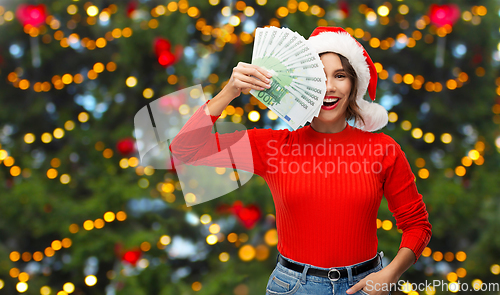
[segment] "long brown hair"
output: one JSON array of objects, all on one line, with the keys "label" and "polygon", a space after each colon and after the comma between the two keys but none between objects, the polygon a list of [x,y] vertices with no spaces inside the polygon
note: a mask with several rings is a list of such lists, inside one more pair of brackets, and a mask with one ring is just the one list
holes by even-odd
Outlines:
[{"label": "long brown hair", "polygon": [[[360,113],[359,107],[356,101],[357,94],[358,78],[356,72],[352,66],[349,62],[347,58],[340,54],[336,53],[339,57],[343,68],[347,76],[351,82],[351,91],[348,98],[349,103],[346,110],[345,114],[346,120],[354,119],[356,123],[362,121],[364,125],[364,120]],[[326,52],[319,54],[321,55],[328,52]]]}]

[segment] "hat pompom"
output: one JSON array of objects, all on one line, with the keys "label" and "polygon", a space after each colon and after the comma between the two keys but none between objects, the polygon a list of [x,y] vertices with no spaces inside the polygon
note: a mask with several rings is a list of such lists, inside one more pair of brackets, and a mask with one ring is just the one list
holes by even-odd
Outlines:
[{"label": "hat pompom", "polygon": [[387,125],[388,121],[388,113],[386,109],[381,105],[377,103],[373,102],[369,102],[363,99],[358,99],[357,102],[360,110],[360,114],[363,118],[364,122],[362,121],[356,122],[356,127],[362,130],[368,131],[372,132],[381,129]]}]

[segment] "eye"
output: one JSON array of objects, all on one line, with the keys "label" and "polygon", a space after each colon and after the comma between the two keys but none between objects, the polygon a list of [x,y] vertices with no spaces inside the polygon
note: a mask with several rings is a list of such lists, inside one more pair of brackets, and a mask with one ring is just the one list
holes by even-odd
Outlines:
[{"label": "eye", "polygon": [[341,73],[337,74],[334,76],[337,78],[344,78],[347,76],[345,74]]}]

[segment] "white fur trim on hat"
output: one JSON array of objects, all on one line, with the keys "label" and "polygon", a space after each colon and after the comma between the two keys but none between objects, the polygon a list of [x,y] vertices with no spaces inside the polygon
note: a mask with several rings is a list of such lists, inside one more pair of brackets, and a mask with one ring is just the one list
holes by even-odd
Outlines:
[{"label": "white fur trim on hat", "polygon": [[368,131],[372,132],[381,129],[387,125],[388,121],[388,113],[386,109],[381,105],[377,103],[368,101],[361,98],[361,99],[356,100],[360,110],[360,114],[365,122],[363,125],[363,121],[356,121],[356,127],[362,130]]}]

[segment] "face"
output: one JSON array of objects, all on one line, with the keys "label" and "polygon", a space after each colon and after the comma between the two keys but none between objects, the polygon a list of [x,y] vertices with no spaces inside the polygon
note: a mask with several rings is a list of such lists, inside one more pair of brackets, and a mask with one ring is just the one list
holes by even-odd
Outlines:
[{"label": "face", "polygon": [[[325,74],[327,79],[326,84],[327,91],[318,117],[315,117],[311,123],[312,127],[316,130],[321,132],[325,132],[319,130],[326,130],[326,132],[337,132],[343,130],[346,124],[345,119],[346,110],[349,103],[348,99],[351,91],[351,82],[343,68],[341,61],[338,55],[334,53],[325,53],[320,56],[320,58],[323,62]],[[334,131],[339,128],[341,130]]]}]

